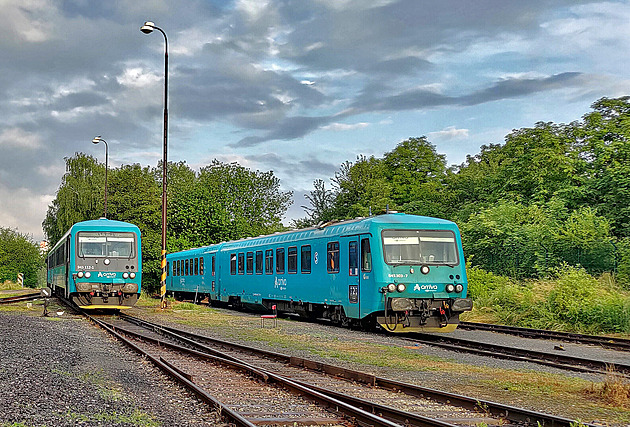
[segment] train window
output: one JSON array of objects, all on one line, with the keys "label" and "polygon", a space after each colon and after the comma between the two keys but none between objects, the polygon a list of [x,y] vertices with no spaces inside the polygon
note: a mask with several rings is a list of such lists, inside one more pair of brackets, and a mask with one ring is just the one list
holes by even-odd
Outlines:
[{"label": "train window", "polygon": [[265,268],[266,274],[273,274],[273,249],[269,249],[265,251]]},{"label": "train window", "polygon": [[327,271],[330,273],[339,273],[339,242],[329,242],[327,245]]},{"label": "train window", "polygon": [[176,275],[181,276],[182,271],[181,266],[181,260],[177,260],[176,263],[177,264],[176,267],[177,270]]},{"label": "train window", "polygon": [[195,258],[194,261],[194,274],[197,275],[199,274],[199,262],[198,258]]},{"label": "train window", "polygon": [[170,275],[172,275],[172,272],[170,270],[170,264],[171,263],[167,262],[167,266],[165,267],[167,267],[166,272],[167,272],[167,276]]},{"label": "train window", "polygon": [[130,259],[136,256],[134,248],[136,239],[135,233],[129,232],[86,232],[85,231],[77,233],[77,256],[82,258],[91,257],[125,258]]},{"label": "train window", "polygon": [[231,275],[235,275],[236,274],[237,266],[237,256],[235,253],[231,253],[233,254],[230,254],[230,273]]},{"label": "train window", "polygon": [[351,241],[348,246],[349,266],[349,276],[358,276],[358,252],[357,247],[358,245],[356,241]]},{"label": "train window", "polygon": [[190,271],[189,266],[189,261],[187,258],[185,261],[185,266],[184,275],[188,276]]},{"label": "train window", "polygon": [[301,272],[304,273],[310,273],[311,271],[311,246],[309,245],[304,245],[306,246],[301,246]]},{"label": "train window", "polygon": [[281,274],[283,274],[285,270],[285,249],[283,248],[277,248],[276,251],[276,273]]},{"label": "train window", "polygon": [[192,275],[194,274],[194,262],[192,258],[190,259],[189,260],[189,274]]},{"label": "train window", "polygon": [[383,230],[382,234],[385,259],[385,263],[392,264],[417,265],[422,264],[455,266],[459,263],[458,256],[458,251],[454,233],[447,230]]},{"label": "train window", "polygon": [[246,273],[251,275],[252,273],[253,275],[253,252],[247,252],[246,257]]},{"label": "train window", "polygon": [[255,266],[256,274],[262,274],[263,272],[263,252],[261,251],[256,251],[255,258]]},{"label": "train window", "polygon": [[365,238],[361,240],[361,270],[364,272],[370,272],[372,269],[372,259],[369,238]]},{"label": "train window", "polygon": [[244,274],[245,265],[245,256],[242,252],[238,254],[238,274]]},{"label": "train window", "polygon": [[213,255],[211,259],[211,272],[212,276],[215,276],[216,269],[215,268],[215,256]]},{"label": "train window", "polygon": [[297,271],[297,248],[298,247],[294,246],[288,248],[288,255],[287,264],[288,272],[291,273],[296,273]]},{"label": "train window", "polygon": [[199,262],[199,271],[200,275],[203,275],[204,273],[204,258],[202,257],[200,257]]}]

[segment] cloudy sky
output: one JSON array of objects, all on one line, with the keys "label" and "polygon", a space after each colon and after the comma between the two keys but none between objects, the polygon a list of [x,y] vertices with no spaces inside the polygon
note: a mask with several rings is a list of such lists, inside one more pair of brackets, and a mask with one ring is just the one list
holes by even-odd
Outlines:
[{"label": "cloudy sky", "polygon": [[538,121],[568,122],[580,118],[597,98],[630,95],[627,59],[630,54],[630,5],[629,1],[529,0],[200,0],[194,1],[146,0],[0,0],[0,226],[16,228],[38,240],[44,237],[40,225],[64,175],[64,158],[80,151],[104,160],[104,147],[90,142],[98,134],[109,142],[110,166],[134,163],[155,166],[162,156],[162,130],[164,42],[160,32],[145,35],[138,30],[145,20],[153,21],[167,33],[169,44],[169,161],[185,161],[196,170],[215,158],[225,162],[235,161],[254,170],[273,170],[285,190],[293,190],[296,199],[288,217],[302,217],[303,194],[312,189],[313,179],[330,179],[342,163],[360,154],[381,156],[406,138],[426,135],[451,164],[461,164],[467,154],[477,154],[482,144],[500,143],[512,129],[532,126]]}]

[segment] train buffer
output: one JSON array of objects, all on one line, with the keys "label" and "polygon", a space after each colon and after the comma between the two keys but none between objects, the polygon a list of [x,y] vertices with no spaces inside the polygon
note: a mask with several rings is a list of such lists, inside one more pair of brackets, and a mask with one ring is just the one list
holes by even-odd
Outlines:
[{"label": "train buffer", "polygon": [[265,328],[265,322],[268,318],[273,320],[273,327],[277,327],[277,318],[276,305],[272,305],[273,314],[271,314],[261,315],[261,328]]}]

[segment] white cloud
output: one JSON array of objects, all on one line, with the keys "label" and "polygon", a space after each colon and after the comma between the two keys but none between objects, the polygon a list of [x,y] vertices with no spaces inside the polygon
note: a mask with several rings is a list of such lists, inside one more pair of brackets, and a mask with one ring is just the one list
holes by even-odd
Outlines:
[{"label": "white cloud", "polygon": [[324,130],[339,131],[348,131],[352,130],[361,129],[369,126],[369,123],[363,122],[359,123],[353,124],[337,123],[333,123],[329,125],[323,126],[320,128]]},{"label": "white cloud", "polygon": [[125,69],[124,73],[116,78],[119,84],[129,87],[138,88],[150,86],[162,81],[162,75],[154,74],[156,73],[146,72],[140,67],[136,67],[134,68],[129,68]]},{"label": "white cloud", "polygon": [[469,129],[458,129],[454,126],[450,126],[440,131],[432,132],[428,134],[429,137],[434,138],[446,140],[455,139],[463,139],[469,137]]},{"label": "white cloud", "polygon": [[0,134],[0,147],[12,147],[32,149],[37,149],[41,147],[41,138],[36,134],[27,132],[20,128],[14,127],[3,130]]}]

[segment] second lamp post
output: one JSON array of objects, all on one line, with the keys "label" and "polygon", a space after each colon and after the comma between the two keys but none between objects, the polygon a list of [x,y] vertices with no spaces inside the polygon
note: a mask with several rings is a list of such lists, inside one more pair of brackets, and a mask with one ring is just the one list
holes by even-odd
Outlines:
[{"label": "second lamp post", "polygon": [[107,218],[107,205],[108,183],[108,177],[107,179],[108,172],[108,144],[100,135],[95,137],[92,141],[95,144],[99,144],[97,143],[102,142],[105,144],[106,150],[106,158],[105,167],[106,165],[105,174],[105,185],[104,208],[104,218]]}]

